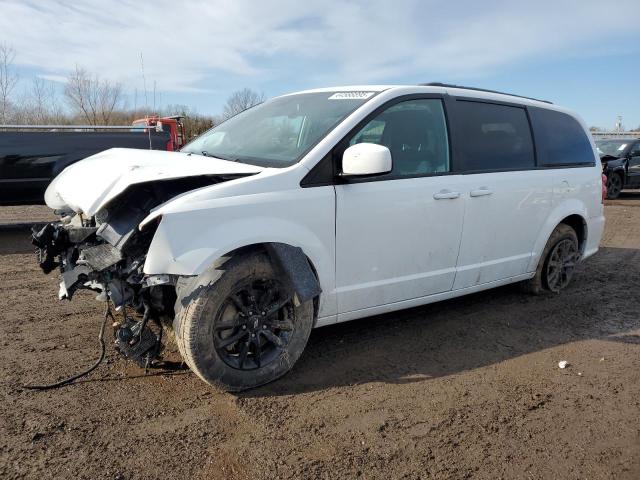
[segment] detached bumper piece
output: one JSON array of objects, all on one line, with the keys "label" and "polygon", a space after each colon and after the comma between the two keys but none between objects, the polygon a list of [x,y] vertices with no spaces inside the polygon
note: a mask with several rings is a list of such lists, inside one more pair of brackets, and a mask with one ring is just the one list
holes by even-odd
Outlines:
[{"label": "detached bumper piece", "polygon": [[56,261],[57,256],[64,252],[67,247],[69,240],[66,230],[57,225],[52,223],[44,226],[41,230],[32,229],[32,244],[37,247],[36,253],[38,264],[45,274],[48,274],[61,264]]},{"label": "detached bumper piece", "polygon": [[96,240],[95,234],[98,228],[92,227],[66,225],[62,223],[49,223],[39,230],[34,230],[32,234],[32,243],[37,247],[36,254],[39,265],[46,275],[56,268],[60,269],[61,277],[59,299],[70,299],[77,288],[87,287],[96,290],[100,285],[98,272],[118,262],[122,257],[118,251],[109,245],[102,245],[91,246]]}]

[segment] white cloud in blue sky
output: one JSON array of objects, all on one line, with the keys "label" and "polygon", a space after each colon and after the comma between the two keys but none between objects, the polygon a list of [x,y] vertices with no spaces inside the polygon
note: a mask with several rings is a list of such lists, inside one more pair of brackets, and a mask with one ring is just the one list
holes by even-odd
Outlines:
[{"label": "white cloud in blue sky", "polygon": [[201,104],[201,112],[218,110],[228,92],[246,85],[273,95],[296,89],[335,84],[405,82],[452,80],[498,87],[524,94],[553,94],[558,73],[572,68],[577,76],[588,76],[590,61],[595,75],[599,67],[611,68],[610,59],[635,57],[635,84],[640,85],[640,1],[612,1],[474,1],[452,2],[408,0],[333,1],[163,0],[90,0],[64,1],[0,0],[0,42],[7,42],[17,50],[17,63],[31,74],[58,80],[78,65],[125,84],[131,89],[141,87],[140,53],[143,54],[148,89],[155,79],[166,100]]}]

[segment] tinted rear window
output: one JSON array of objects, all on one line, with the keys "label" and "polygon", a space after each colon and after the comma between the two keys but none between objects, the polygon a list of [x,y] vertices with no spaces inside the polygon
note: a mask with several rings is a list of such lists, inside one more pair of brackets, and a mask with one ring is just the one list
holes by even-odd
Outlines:
[{"label": "tinted rear window", "polygon": [[589,140],[584,130],[578,122],[571,116],[561,112],[533,107],[529,111],[536,140],[539,164],[545,166],[555,166],[583,164],[594,165],[594,154]]},{"label": "tinted rear window", "polygon": [[460,171],[468,171],[503,170],[534,168],[535,164],[534,153],[529,122],[524,108],[492,104],[480,102],[457,100],[455,113],[457,158],[455,170]]}]

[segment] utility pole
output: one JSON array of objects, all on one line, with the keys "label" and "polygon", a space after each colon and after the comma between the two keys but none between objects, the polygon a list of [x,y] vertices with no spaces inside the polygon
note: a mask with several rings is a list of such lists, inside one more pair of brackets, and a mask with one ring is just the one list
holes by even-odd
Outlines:
[{"label": "utility pole", "polygon": [[140,53],[141,71],[142,75],[144,92],[145,102],[145,110],[149,109],[148,108],[148,101],[146,83],[146,79],[144,69],[143,55],[141,51]]}]

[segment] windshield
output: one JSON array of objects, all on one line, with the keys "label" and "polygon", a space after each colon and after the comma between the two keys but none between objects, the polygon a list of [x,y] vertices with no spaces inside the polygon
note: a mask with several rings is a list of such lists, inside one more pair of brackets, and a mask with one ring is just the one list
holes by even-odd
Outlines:
[{"label": "windshield", "polygon": [[600,141],[596,141],[596,145],[598,153],[600,156],[608,155],[617,157],[621,155],[627,146],[629,142],[625,140],[602,140]]},{"label": "windshield", "polygon": [[375,92],[322,92],[298,94],[279,97],[244,111],[201,135],[184,147],[181,151],[231,160],[267,167],[286,167],[296,163],[335,126],[357,108],[373,97]]}]

